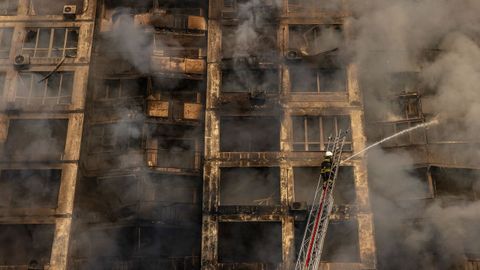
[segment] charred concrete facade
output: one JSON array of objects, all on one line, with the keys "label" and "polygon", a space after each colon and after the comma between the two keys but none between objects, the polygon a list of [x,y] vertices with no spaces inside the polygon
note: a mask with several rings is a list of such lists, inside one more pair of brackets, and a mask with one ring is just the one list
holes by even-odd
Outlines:
[{"label": "charred concrete facade", "polygon": [[[349,44],[350,31],[345,19],[350,15],[342,5],[325,6],[299,1],[210,1],[207,67],[207,94],[205,118],[205,160],[203,198],[202,263],[203,269],[293,269],[302,239],[307,205],[312,198],[328,136],[349,129],[350,133],[345,149],[345,156],[365,147],[364,118],[362,94],[359,88],[356,65],[340,59],[337,51]],[[360,158],[344,164],[336,204],[328,234],[323,269],[375,269],[376,263],[372,213],[370,207],[365,160]],[[327,35],[335,35],[336,43],[322,44]]]},{"label": "charred concrete facade", "polygon": [[1,62],[0,132],[1,136],[0,189],[0,231],[2,246],[0,250],[0,269],[67,269],[68,249],[71,239],[73,205],[78,172],[84,118],[85,94],[87,90],[95,11],[95,1],[33,1],[18,0],[0,2]]},{"label": "charred concrete facade", "polygon": [[76,206],[75,240],[72,244],[70,269],[200,269],[202,161],[203,145],[203,120],[205,89],[205,60],[203,55],[206,47],[206,5],[201,1],[129,1],[101,1],[98,5],[93,65],[87,105],[82,156],[83,173],[80,180]]},{"label": "charred concrete facade", "polygon": [[[416,61],[381,76],[382,84],[365,74],[370,67],[360,60],[358,18],[347,1],[287,0],[189,0],[179,1],[143,0],[0,0],[0,247],[0,269],[294,269],[328,137],[349,130],[343,151],[345,159],[380,139],[413,126],[439,119],[439,124],[403,135],[381,145],[381,151],[359,156],[342,163],[335,190],[335,202],[324,247],[321,269],[404,269],[479,269],[480,247],[468,239],[478,239],[474,206],[479,197],[478,139],[468,131],[460,116],[439,113],[435,85],[422,83],[421,71],[444,52],[439,47],[420,52]],[[454,225],[433,215],[446,209],[457,211],[464,230],[453,246],[459,251],[447,258],[440,256],[450,241],[436,222]],[[384,66],[410,57],[368,49],[372,59],[386,59]],[[408,240],[416,236],[423,246],[414,250]]]},{"label": "charred concrete facade", "polygon": [[[346,155],[365,146],[362,97],[358,84],[356,66],[341,59],[335,51],[349,43],[349,28],[344,19],[350,15],[341,6],[313,8],[315,3],[226,1],[139,1],[95,1],[56,3],[51,15],[44,1],[8,1],[2,20],[2,42],[5,56],[2,125],[3,143],[2,183],[5,187],[2,236],[12,234],[18,239],[33,242],[36,248],[18,247],[24,253],[10,263],[8,250],[1,251],[5,266],[18,268],[81,269],[103,268],[114,269],[291,269],[295,262],[312,191],[318,178],[318,169],[328,136],[349,129]],[[365,159],[356,159],[343,166],[337,202],[327,242],[324,269],[373,269],[376,265],[372,218],[369,202]],[[339,43],[322,48],[319,39],[326,33],[338,37]],[[238,36],[245,28],[259,36],[243,44]],[[44,193],[28,190],[39,185]],[[24,186],[16,188],[18,178],[24,180]],[[30,139],[29,147],[22,145]]]}]

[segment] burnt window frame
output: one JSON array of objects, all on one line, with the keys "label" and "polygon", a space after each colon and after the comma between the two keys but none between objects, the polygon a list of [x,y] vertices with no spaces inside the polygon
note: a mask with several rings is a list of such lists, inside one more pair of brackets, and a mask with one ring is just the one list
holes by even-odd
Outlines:
[{"label": "burnt window frame", "polygon": [[[100,153],[113,152],[114,150],[115,145],[113,132],[110,131],[108,127],[110,125],[104,124],[106,125],[92,126],[91,129],[90,134],[88,142],[88,147],[89,153]],[[93,144],[94,145],[96,140],[99,141],[98,147],[102,149],[100,150],[93,150],[94,148]]]},{"label": "burnt window frame", "polygon": [[[480,201],[480,190],[476,187],[480,187],[480,180],[473,178],[479,174],[480,170],[476,169],[460,168],[454,167],[454,168],[435,166],[430,167],[428,172],[432,182],[433,188],[433,198],[440,199],[448,199],[474,201]],[[465,180],[461,182],[453,176],[453,172],[464,173],[468,175],[464,177]]]},{"label": "burnt window frame", "polygon": [[[222,40],[220,51],[220,55],[221,59],[228,59],[240,56],[240,57],[249,55],[269,59],[274,59],[278,57],[277,43],[278,39],[276,31],[277,24],[273,21],[269,21],[270,25],[261,25],[264,27],[257,27],[253,25],[249,28],[256,33],[257,38],[254,40],[248,40],[245,42],[250,44],[247,48],[231,49],[235,46],[239,46],[235,42],[231,43],[226,41],[235,40],[237,30],[239,29],[240,25],[236,24],[228,25],[224,24],[222,28],[221,38]],[[232,12],[223,12],[227,14]]]},{"label": "burnt window frame", "polygon": [[[94,241],[99,237],[105,237],[106,240],[98,245],[94,245],[87,247],[88,251],[77,250],[91,258],[86,260],[103,269],[117,269],[118,266],[131,266],[135,269],[145,269],[144,266],[150,266],[154,263],[154,268],[149,267],[146,269],[172,269],[162,267],[167,266],[172,266],[175,260],[181,264],[187,265],[186,259],[191,259],[199,256],[201,238],[198,230],[191,230],[190,228],[182,226],[170,226],[163,224],[133,224],[122,224],[111,226],[96,228],[84,231],[82,236],[90,242]],[[186,240],[192,241],[187,245],[183,245],[181,251],[170,248],[178,237],[184,237],[181,239],[185,244]],[[142,254],[142,256],[132,256],[132,254]],[[78,259],[85,264],[85,260]],[[180,269],[191,269],[193,268],[182,268]],[[116,247],[123,247],[123,250]],[[164,237],[158,237],[159,234]],[[158,241],[161,239],[165,241]]]},{"label": "burnt window frame", "polygon": [[[297,44],[293,44],[293,38],[300,38],[303,44],[302,45],[306,46],[313,43],[317,43],[318,41],[317,39],[322,35],[322,31],[326,31],[327,30],[332,29],[337,32],[342,39],[341,44],[345,44],[345,37],[344,28],[343,24],[335,23],[324,23],[320,24],[289,24],[288,27],[289,34],[288,43],[288,48],[294,48],[299,49]],[[294,32],[294,35],[290,34]]]},{"label": "burnt window frame", "polygon": [[[169,147],[163,147],[166,145],[158,141],[158,146],[155,150],[158,152],[156,154],[157,158],[157,163],[156,167],[169,168],[193,169],[197,168],[196,160],[198,155],[200,151],[197,151],[198,144],[196,138],[192,137],[164,137],[160,139],[168,142]],[[189,161],[187,166],[185,160],[178,161],[168,157],[171,155],[181,156],[184,157],[188,157]],[[174,141],[180,142],[184,145],[189,147],[188,149],[176,150],[177,146],[175,144],[172,148],[172,142]],[[159,157],[166,152],[168,153],[167,158]],[[167,161],[167,164],[162,164],[161,160],[162,161]],[[183,163],[181,164],[176,164],[175,162]],[[186,164],[183,167],[182,164]]]},{"label": "burnt window frame", "polygon": [[[298,152],[304,151],[307,152],[314,152],[325,151],[328,143],[328,138],[330,135],[334,136],[338,135],[340,128],[340,118],[349,123],[348,131],[343,151],[353,151],[353,143],[351,119],[350,115],[292,115],[292,119],[291,140],[293,151]],[[309,120],[313,121],[318,120],[318,141],[310,140],[309,135],[312,135],[309,129],[308,124]],[[302,141],[296,141],[295,132],[299,132],[299,128],[296,128],[295,119],[300,119],[303,123],[298,124],[303,124],[302,133],[300,137],[304,137]],[[324,134],[324,121],[328,120],[333,121],[333,127],[335,134]],[[318,148],[312,147],[314,145],[318,145]],[[303,145],[303,149],[299,148]],[[343,132],[347,131],[342,129]]]},{"label": "burnt window frame", "polygon": [[181,90],[177,91],[173,90],[166,90],[158,92],[156,91],[151,93],[156,94],[157,100],[172,103],[188,103],[201,104],[200,99],[201,101],[201,94],[202,96],[201,90],[197,89],[193,90],[194,89],[189,89],[185,90]]},{"label": "burnt window frame", "polygon": [[[78,54],[80,31],[80,27],[29,27],[25,29],[25,36],[22,45],[22,54],[28,55],[33,58],[61,58],[63,57],[76,58]],[[63,32],[63,44],[59,47],[54,47],[56,32],[57,31]],[[40,38],[43,37],[42,35],[48,35],[48,47],[43,47],[43,44],[40,44]],[[33,46],[27,45],[30,41],[34,41]],[[69,46],[71,42],[74,46]]]},{"label": "burnt window frame", "polygon": [[[133,99],[145,96],[141,93],[146,93],[146,82],[141,82],[137,79],[105,79],[100,87],[96,87],[94,95],[94,101],[112,101],[124,99]],[[132,81],[137,84],[133,92],[136,95],[127,95],[124,93],[128,93],[133,89],[128,86],[128,81]],[[116,93],[114,97],[112,93]]]},{"label": "burnt window frame", "polygon": [[[15,97],[14,102],[18,104],[27,105],[68,105],[72,104],[72,99],[75,77],[75,71],[63,71],[52,74],[47,78],[48,72],[21,72],[17,74],[16,82]],[[59,75],[59,79],[56,91],[48,86],[52,85],[52,80]],[[54,100],[54,103],[46,102],[50,100]],[[36,79],[43,78],[43,81],[41,81]],[[49,95],[56,92],[56,95]],[[26,90],[22,88],[26,86]],[[23,93],[27,95],[19,95]],[[40,101],[39,103],[32,101]]]},{"label": "burnt window frame", "polygon": [[[156,100],[163,101],[171,103],[190,103],[201,104],[202,102],[204,87],[201,82],[196,80],[182,79],[169,79],[165,80],[160,78],[158,82],[152,81],[148,88],[148,94]],[[166,86],[161,84],[165,82]]]},{"label": "burnt window frame", "polygon": [[2,0],[6,2],[5,5],[6,7],[0,9],[0,16],[14,16],[18,14],[18,8],[19,0]]},{"label": "burnt window frame", "polygon": [[[343,240],[346,242],[350,242],[343,239],[349,239],[347,238],[343,238],[337,234],[333,234],[334,230],[330,229],[330,235],[328,232],[325,238],[324,253],[322,257],[321,262],[337,263],[361,263],[360,250],[360,241],[359,224],[358,219],[348,219],[346,220],[331,220],[328,227],[337,226],[335,225],[344,224],[341,226],[348,226],[348,223],[353,226],[351,233],[353,233],[353,240],[351,238],[351,243],[354,243],[355,251],[354,258],[349,259],[345,260],[333,260],[332,257],[329,257],[330,253],[335,254],[335,251],[329,251],[328,245],[333,243],[338,244],[338,242],[342,243],[344,247],[350,247],[353,245],[349,244],[345,245],[341,240]],[[341,230],[339,231],[346,234],[348,230]]]},{"label": "burnt window frame", "polygon": [[[7,153],[6,159],[16,161],[23,160],[34,161],[41,160],[39,161],[49,160],[63,160],[65,153],[66,146],[68,138],[68,133],[70,118],[44,118],[40,119],[32,118],[19,118],[17,119],[10,119],[9,121],[7,137],[5,142],[3,151]],[[18,146],[10,146],[10,143],[20,143],[13,139],[9,139],[13,136],[12,133],[17,133],[22,134],[18,131],[12,132],[12,127],[19,128],[25,134],[34,135],[32,131],[25,133],[25,130],[29,130],[31,128],[24,124],[20,124],[14,125],[15,121],[17,123],[38,122],[44,125],[48,125],[49,129],[43,126],[41,128],[43,132],[50,131],[48,138],[38,137],[30,137],[28,143],[23,142],[24,147],[18,151],[10,151],[13,149],[18,149]],[[46,140],[50,139],[48,151],[43,152],[39,151],[34,152],[37,155],[26,155],[24,152],[35,143]],[[58,150],[58,152],[52,152],[52,149]],[[60,149],[55,149],[56,146],[61,147]],[[53,139],[57,140],[62,139],[61,141],[53,141]],[[61,137],[57,135],[64,135]],[[37,129],[35,133],[38,133]],[[46,135],[45,133],[40,135]]]},{"label": "burnt window frame", "polygon": [[13,36],[14,32],[14,28],[12,27],[3,27],[1,28],[0,29],[0,57],[1,59],[5,59],[9,58],[12,46]]},{"label": "burnt window frame", "polygon": [[[221,71],[221,92],[229,94],[230,93],[234,94],[237,93],[252,93],[256,91],[264,92],[268,94],[278,94],[280,91],[280,77],[279,79],[280,71],[277,69],[250,69],[246,71],[256,77],[255,85],[249,90],[248,85],[252,81],[243,82],[239,75],[235,69],[226,69]],[[273,83],[266,83],[264,89],[262,83],[265,82],[264,78],[270,78],[272,77],[276,77],[276,81]],[[230,87],[224,87],[225,85],[229,86],[231,81],[236,82],[232,85],[238,85],[234,88]]]},{"label": "burnt window frame", "polygon": [[[281,126],[280,119],[281,118],[269,115],[255,116],[245,116],[225,115],[220,118],[220,152],[279,152],[281,149],[280,142],[280,138]],[[271,126],[267,129],[262,131],[262,135],[252,136],[252,130],[251,130],[240,137],[248,137],[247,140],[244,140],[244,143],[248,143],[248,147],[244,148],[238,149],[239,145],[233,145],[237,147],[236,149],[229,149],[232,147],[231,143],[225,142],[226,137],[223,136],[227,133],[223,123],[230,122],[229,128],[233,128],[232,122],[241,120],[252,121],[248,123],[250,125],[245,124],[240,126],[241,128],[245,127],[246,128],[253,126],[258,128],[258,126],[262,124],[256,123],[254,122],[262,120],[264,121],[268,120],[271,121],[275,121],[275,126]],[[270,140],[275,142],[271,145],[256,145],[260,139],[265,137],[263,136],[268,136],[268,130],[274,128],[278,128],[275,133],[276,136],[270,135]],[[236,127],[239,128],[238,124]],[[235,135],[239,135],[238,133]]]},{"label": "burnt window frame", "polygon": [[[290,65],[290,70],[291,92],[296,94],[343,93],[347,92],[348,84],[348,79],[347,70],[344,65],[339,63],[338,55],[333,51],[321,56],[325,58],[316,66],[311,64],[299,63]],[[288,47],[292,49],[301,51],[303,46],[308,49],[313,44],[319,44],[318,38],[322,36],[322,31],[331,31],[328,29],[333,29],[341,38],[339,47],[345,44],[345,39],[344,28],[342,24],[337,24],[332,23],[328,24],[288,24],[289,31]],[[300,89],[293,87],[295,81],[304,81],[302,80],[296,80],[295,76],[304,77],[307,70],[310,81],[308,89]],[[335,84],[339,86],[335,88],[326,86]],[[301,69],[299,74],[294,73],[296,69]]]},{"label": "burnt window frame", "polygon": [[[293,82],[297,81],[295,77],[296,75],[291,74],[291,90],[292,94],[312,94],[335,93],[341,93],[345,94],[347,91],[347,72],[345,68],[341,67],[331,67],[327,68],[323,67],[321,68],[307,68],[309,71],[310,69],[312,76],[314,72],[315,87],[310,86],[306,89],[301,89],[297,90],[294,86]],[[338,89],[328,88],[324,87],[328,81],[330,85],[333,80],[326,74],[336,74],[332,77],[336,76],[335,80],[339,85]],[[295,67],[294,65],[290,67]],[[330,72],[335,71],[337,72]]]},{"label": "burnt window frame", "polygon": [[[22,180],[29,179],[29,174],[33,176],[38,184],[42,186],[43,192],[35,196],[39,196],[43,198],[52,194],[53,197],[48,199],[53,201],[45,202],[47,201],[21,202],[19,207],[15,207],[12,199],[9,200],[9,204],[7,207],[12,209],[17,208],[48,208],[53,209],[57,208],[61,182],[63,171],[60,169],[48,169],[42,168],[38,169],[0,169],[0,181],[12,181],[17,182],[18,179]],[[10,192],[14,193],[18,192],[19,197],[24,196],[29,193],[38,193],[38,187],[33,190],[24,191],[26,189],[19,186],[10,188]],[[22,185],[22,183],[15,183],[18,185]],[[54,205],[47,205],[51,202]],[[48,192],[44,189],[48,187]],[[12,180],[9,176],[16,179]],[[40,179],[42,183],[38,183]]]},{"label": "burnt window frame", "polygon": [[[2,266],[17,266],[12,269],[23,269],[34,261],[38,264],[36,266],[49,266],[55,234],[55,224],[23,224],[16,223],[12,224],[0,224],[0,234],[4,237],[1,239],[5,241],[5,238],[14,237],[18,242],[18,244],[24,244],[20,247],[16,248],[24,253],[28,253],[29,257],[21,259],[23,261],[9,262],[6,260],[2,260]],[[10,231],[7,235],[3,230],[10,228]],[[25,233],[20,235],[15,234],[16,232]],[[15,260],[15,258],[9,257],[8,260]],[[31,256],[37,257],[33,260],[32,260]],[[5,254],[0,254],[0,259],[1,257]],[[8,254],[14,255],[8,252],[6,253]],[[44,269],[43,267],[36,269]],[[10,268],[11,267],[6,267],[6,269]],[[34,267],[29,269],[35,269]],[[21,237],[16,237],[17,236],[23,236]],[[44,256],[39,257],[40,255]],[[21,241],[26,240],[28,241]],[[47,241],[40,241],[45,240]]]},{"label": "burnt window frame", "polygon": [[[239,205],[246,206],[244,205],[253,206],[275,206],[281,204],[281,180],[280,173],[281,175],[280,167],[276,166],[271,166],[267,167],[220,167],[219,192],[219,206],[235,206]],[[251,203],[247,204],[225,202],[225,198],[230,197],[222,194],[229,193],[225,188],[227,184],[234,185],[235,179],[241,182],[244,174],[257,176],[254,180],[262,180],[258,178],[264,178],[265,182],[263,183],[258,183],[262,181],[252,181],[248,182],[244,180],[243,183],[236,183],[242,186],[249,184],[262,184],[262,188],[268,185],[269,196],[255,199]],[[266,182],[271,179],[270,183]],[[239,178],[234,178],[235,175]],[[236,189],[232,187],[231,190]]]},{"label": "burnt window frame", "polygon": [[400,117],[405,120],[422,119],[423,117],[422,105],[421,100],[421,96],[416,93],[405,93],[407,94],[397,96],[394,100],[391,101],[393,108],[399,108],[396,114]]},{"label": "burnt window frame", "polygon": [[202,54],[201,50],[204,48],[197,46],[191,46],[179,44],[174,44],[174,46],[165,41],[166,37],[166,33],[162,31],[155,31],[153,34],[153,42],[152,44],[153,50],[152,54],[155,56],[164,57],[173,57],[198,58],[202,58]]},{"label": "burnt window frame", "polygon": [[[121,175],[117,176],[106,176],[97,178],[97,184],[96,188],[98,189],[97,193],[101,196],[106,198],[103,202],[107,202],[109,206],[113,209],[119,209],[126,206],[136,205],[140,200],[142,198],[142,194],[140,194],[140,189],[141,181],[136,177],[132,175]],[[127,192],[131,192],[130,194]]]},{"label": "burnt window frame", "polygon": [[[160,175],[150,174],[149,181],[145,181],[143,194],[151,194],[148,196],[143,196],[151,198],[149,200],[145,200],[145,202],[151,202],[165,204],[199,205],[201,198],[202,187],[195,177],[184,175]],[[171,190],[172,189],[176,191],[165,196],[164,194]],[[181,196],[177,196],[180,192],[182,195],[189,194],[189,198]],[[164,184],[168,181],[168,185]],[[172,184],[172,187],[167,186]]]},{"label": "burnt window frame", "polygon": [[[90,131],[88,139],[88,145],[87,147],[89,154],[100,154],[113,153],[131,150],[141,150],[143,134],[142,135],[142,131],[138,137],[133,135],[135,129],[142,130],[142,126],[137,123],[133,122],[126,122],[122,123],[116,123],[98,124],[90,126]],[[114,126],[118,124],[127,124],[126,128],[128,131],[128,135],[124,137],[122,136],[118,136],[118,132],[114,130],[120,128]]]},{"label": "burnt window frame", "polygon": [[[218,239],[219,251],[218,259],[219,263],[223,265],[247,263],[256,264],[276,265],[282,263],[282,226],[281,222],[275,221],[269,221],[265,222],[259,221],[227,222],[219,222],[218,229]],[[268,246],[276,247],[277,251],[268,255],[270,256],[255,255],[260,242],[265,244],[265,240],[269,240]],[[239,235],[234,232],[239,231],[244,231],[245,227],[241,228],[243,226],[247,226],[248,229],[255,229],[255,226],[261,227],[264,224],[266,228],[259,228],[262,230],[256,231],[261,236],[249,236],[252,238],[244,239],[239,237],[245,237],[248,233],[242,233]],[[256,243],[253,249],[244,249],[242,244],[246,244],[245,240],[251,240],[251,242]],[[227,241],[229,241],[234,245],[235,249],[224,248],[226,246],[228,246]],[[263,250],[271,251],[271,247]],[[239,258],[236,256],[244,256],[247,258]]]},{"label": "burnt window frame", "polygon": [[[313,200],[315,190],[319,180],[320,176],[320,166],[294,166],[293,169],[294,202],[306,202],[310,206]],[[334,190],[334,205],[338,206],[349,205],[357,205],[358,201],[357,200],[358,196],[355,183],[355,166],[339,166],[339,175],[344,175],[347,169],[350,177],[344,177],[338,176],[337,183],[336,185],[339,187]],[[305,176],[310,171],[316,171],[315,179],[310,180],[314,181],[312,186],[308,185],[307,181],[301,181],[303,180],[307,180]],[[301,196],[305,196],[306,190],[310,191],[311,196],[307,201],[299,200]],[[299,194],[297,187],[307,186],[309,187],[301,192],[304,194]],[[347,191],[344,187],[351,186],[351,189]],[[340,203],[339,201],[338,196],[342,196]],[[343,201],[349,196],[352,196],[346,200],[347,202]],[[303,179],[301,180],[297,182],[297,179]],[[351,192],[350,194],[347,192]]]}]

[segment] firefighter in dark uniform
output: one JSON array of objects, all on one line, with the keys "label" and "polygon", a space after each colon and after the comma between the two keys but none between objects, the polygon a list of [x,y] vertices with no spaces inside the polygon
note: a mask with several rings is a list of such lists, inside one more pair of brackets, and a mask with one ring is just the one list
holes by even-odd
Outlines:
[{"label": "firefighter in dark uniform", "polygon": [[321,174],[323,181],[323,185],[325,186],[327,182],[330,178],[333,178],[332,173],[332,167],[333,157],[333,153],[329,151],[328,150],[325,154],[325,156],[323,161],[321,164]]}]

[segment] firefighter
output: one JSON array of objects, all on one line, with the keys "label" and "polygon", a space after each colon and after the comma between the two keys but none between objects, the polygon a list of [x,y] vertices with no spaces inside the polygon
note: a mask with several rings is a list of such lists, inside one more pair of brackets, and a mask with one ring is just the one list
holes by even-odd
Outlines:
[{"label": "firefighter", "polygon": [[325,154],[325,156],[323,161],[321,164],[321,174],[323,181],[323,185],[325,186],[328,180],[331,178],[333,157],[333,153],[329,151],[328,150]]}]

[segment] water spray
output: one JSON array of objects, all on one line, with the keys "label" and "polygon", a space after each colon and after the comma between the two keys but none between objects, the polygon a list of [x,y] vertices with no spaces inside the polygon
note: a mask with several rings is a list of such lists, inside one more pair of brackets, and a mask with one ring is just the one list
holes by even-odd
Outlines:
[{"label": "water spray", "polygon": [[438,124],[439,123],[438,119],[436,119],[432,120],[432,121],[415,126],[401,131],[394,134],[375,143],[367,147],[355,154],[340,162],[343,163],[359,155],[364,153],[374,147],[382,143],[390,140],[394,138],[410,132],[420,128],[425,128],[429,126]]}]

